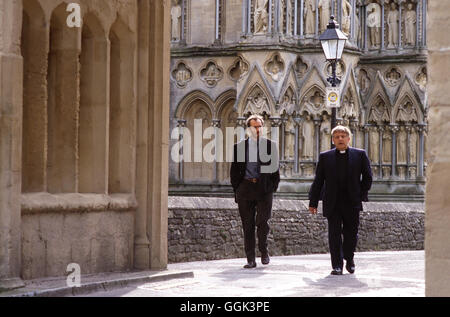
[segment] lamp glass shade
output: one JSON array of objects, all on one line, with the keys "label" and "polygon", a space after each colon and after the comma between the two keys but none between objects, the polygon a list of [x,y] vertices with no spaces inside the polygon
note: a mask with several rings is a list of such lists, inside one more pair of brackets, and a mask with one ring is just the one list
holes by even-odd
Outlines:
[{"label": "lamp glass shade", "polygon": [[327,60],[334,60],[341,59],[345,44],[346,40],[344,39],[330,39],[326,40],[322,40],[321,42],[324,53]]}]

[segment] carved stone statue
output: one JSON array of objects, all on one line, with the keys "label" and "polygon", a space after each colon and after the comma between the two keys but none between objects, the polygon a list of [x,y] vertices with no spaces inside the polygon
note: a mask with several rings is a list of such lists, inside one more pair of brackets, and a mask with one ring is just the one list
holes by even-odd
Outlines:
[{"label": "carved stone statue", "polygon": [[401,126],[399,130],[397,138],[397,162],[401,164],[405,164],[407,161],[407,133],[404,126]]},{"label": "carved stone statue", "polygon": [[399,12],[396,8],[396,4],[392,2],[391,7],[387,16],[388,34],[388,48],[392,48],[398,45],[398,30]]},{"label": "carved stone statue", "polygon": [[369,29],[370,41],[371,47],[378,47],[380,44],[381,24],[380,13],[378,9],[377,11],[377,6],[374,6],[377,4],[374,4],[371,8],[367,17],[367,25]]},{"label": "carved stone statue", "polygon": [[320,140],[321,138],[320,152],[323,152],[329,150],[331,145],[331,122],[328,115],[324,114],[322,117],[322,121],[320,129]]},{"label": "carved stone statue", "polygon": [[316,9],[315,4],[315,0],[305,0],[304,14],[305,26],[305,34],[309,35],[315,33],[315,13]]},{"label": "carved stone statue", "polygon": [[342,3],[342,30],[346,35],[350,35],[351,21],[352,7],[348,0],[343,0]]},{"label": "carved stone statue", "polygon": [[171,31],[172,37],[172,41],[178,41],[180,40],[181,30],[181,16],[182,12],[181,11],[181,7],[179,3],[179,1],[175,1],[175,2],[171,9],[171,24],[172,28]]},{"label": "carved stone statue", "polygon": [[385,130],[383,133],[383,162],[386,163],[390,163],[392,159],[392,136],[389,130]]},{"label": "carved stone statue", "polygon": [[311,160],[313,159],[314,147],[314,124],[310,115],[307,115],[303,123],[302,130],[303,145],[302,158],[306,160]]},{"label": "carved stone statue", "polygon": [[406,104],[400,105],[398,111],[396,119],[397,122],[418,122],[418,119],[416,110],[410,102],[407,102]]},{"label": "carved stone statue", "polygon": [[404,16],[405,34],[405,44],[408,45],[415,45],[416,41],[416,26],[417,18],[415,10],[413,10],[413,4],[408,2],[407,9]]},{"label": "carved stone statue", "polygon": [[270,113],[270,111],[267,99],[263,94],[262,92],[258,92],[258,93],[253,96],[254,97],[249,97],[248,100],[247,105],[244,111],[246,113],[251,112],[249,113],[256,114],[262,114],[263,112]]},{"label": "carved stone statue", "polygon": [[294,155],[295,137],[295,125],[291,117],[286,122],[284,126],[285,136],[285,159],[290,160],[294,159]]},{"label": "carved stone statue", "polygon": [[256,0],[254,12],[254,34],[263,34],[267,32],[268,26],[268,10],[267,12],[268,4],[268,0]]},{"label": "carved stone statue", "polygon": [[379,161],[379,134],[376,128],[373,128],[369,130],[369,153],[370,161],[373,163],[378,163]]},{"label": "carved stone statue", "polygon": [[390,120],[389,112],[384,102],[380,101],[376,106],[372,107],[370,112],[369,115],[369,121],[374,122],[389,122]]},{"label": "carved stone statue", "polygon": [[321,33],[325,31],[329,22],[331,14],[330,15],[331,8],[330,4],[330,0],[319,0],[318,6],[319,10],[319,29]]}]

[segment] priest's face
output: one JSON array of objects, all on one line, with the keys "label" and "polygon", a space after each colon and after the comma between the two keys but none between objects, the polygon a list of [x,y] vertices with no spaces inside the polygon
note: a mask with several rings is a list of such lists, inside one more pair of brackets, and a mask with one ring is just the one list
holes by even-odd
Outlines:
[{"label": "priest's face", "polygon": [[342,151],[346,150],[349,146],[350,140],[350,136],[345,132],[337,131],[333,134],[332,138],[333,142],[336,147],[337,150]]}]

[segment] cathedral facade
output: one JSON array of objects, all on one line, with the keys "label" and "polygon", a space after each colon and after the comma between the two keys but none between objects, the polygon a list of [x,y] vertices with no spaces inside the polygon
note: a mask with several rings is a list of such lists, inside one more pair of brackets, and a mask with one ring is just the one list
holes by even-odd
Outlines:
[{"label": "cathedral facade", "polygon": [[[314,175],[319,153],[330,148],[331,109],[326,107],[325,96],[328,78],[331,74],[331,65],[326,61],[318,39],[333,15],[348,38],[343,56],[337,66],[337,75],[340,79],[340,107],[337,112],[337,122],[348,126],[353,133],[352,146],[365,149],[371,161],[375,181],[371,194],[372,200],[423,200],[426,171],[427,101],[426,91],[427,75],[426,19],[427,1],[422,0],[205,0],[197,1],[181,0],[172,2],[171,17],[171,87],[170,128],[173,133],[170,144],[173,152],[181,151],[187,160],[170,158],[170,195],[230,195],[229,174],[231,145],[244,137],[245,118],[254,113],[261,114],[266,120],[267,135],[278,143],[282,179],[278,196],[305,199]],[[221,130],[222,150],[216,151],[214,160],[194,159],[190,152],[199,144],[204,149],[218,141],[205,131],[212,127],[216,131]],[[229,133],[231,127],[237,129],[234,134]]]}]

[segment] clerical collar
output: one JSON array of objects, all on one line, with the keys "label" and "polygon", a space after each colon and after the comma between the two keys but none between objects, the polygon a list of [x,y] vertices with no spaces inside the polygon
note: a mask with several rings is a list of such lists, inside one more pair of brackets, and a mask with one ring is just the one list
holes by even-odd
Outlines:
[{"label": "clerical collar", "polygon": [[348,149],[347,149],[343,151],[338,150],[336,149],[337,152],[341,154],[346,154]]}]

